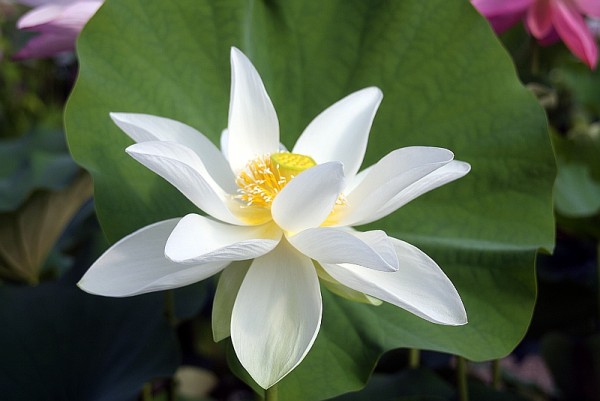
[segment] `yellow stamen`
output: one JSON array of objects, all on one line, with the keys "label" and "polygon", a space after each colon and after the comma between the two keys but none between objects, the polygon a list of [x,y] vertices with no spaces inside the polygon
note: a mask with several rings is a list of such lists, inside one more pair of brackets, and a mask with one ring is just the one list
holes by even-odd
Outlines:
[{"label": "yellow stamen", "polygon": [[[263,221],[264,217],[261,213],[268,212],[272,203],[279,192],[296,176],[303,171],[317,164],[310,156],[284,152],[258,157],[247,164],[246,168],[236,177],[236,182],[239,187],[238,192],[235,198],[243,203],[242,207],[247,213],[242,217],[251,223],[258,216],[258,221]],[[344,194],[340,193],[330,214],[323,225],[335,225],[340,213],[347,204]]]},{"label": "yellow stamen", "polygon": [[236,182],[239,187],[238,194],[236,198],[242,201],[248,206],[254,206],[264,208],[269,208],[275,197],[291,179],[302,171],[317,164],[313,159],[308,156],[290,153],[277,153],[275,154],[262,156],[252,160],[238,176]]}]

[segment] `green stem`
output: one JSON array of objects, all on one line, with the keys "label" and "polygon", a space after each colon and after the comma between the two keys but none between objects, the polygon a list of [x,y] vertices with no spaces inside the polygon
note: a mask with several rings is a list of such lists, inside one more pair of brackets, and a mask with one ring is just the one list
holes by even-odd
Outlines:
[{"label": "green stem", "polygon": [[420,367],[420,351],[421,350],[413,348],[409,349],[409,367],[412,369],[416,369]]},{"label": "green stem", "polygon": [[459,401],[468,401],[469,399],[468,391],[467,374],[467,362],[465,358],[457,356],[457,377],[458,397]]},{"label": "green stem", "polygon": [[265,401],[277,401],[278,399],[278,392],[277,385],[273,385],[265,391]]},{"label": "green stem", "polygon": [[501,378],[500,363],[500,359],[496,359],[492,361],[492,385],[495,390],[499,390],[501,386]]}]

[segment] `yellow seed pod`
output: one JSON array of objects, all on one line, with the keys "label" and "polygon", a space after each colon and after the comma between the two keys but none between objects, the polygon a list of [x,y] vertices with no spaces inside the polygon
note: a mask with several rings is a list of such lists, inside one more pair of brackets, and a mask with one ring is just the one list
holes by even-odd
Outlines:
[{"label": "yellow seed pod", "polygon": [[272,163],[276,166],[279,171],[280,175],[285,177],[289,183],[289,181],[303,171],[318,164],[311,157],[304,155],[292,153],[275,153],[270,156]]}]

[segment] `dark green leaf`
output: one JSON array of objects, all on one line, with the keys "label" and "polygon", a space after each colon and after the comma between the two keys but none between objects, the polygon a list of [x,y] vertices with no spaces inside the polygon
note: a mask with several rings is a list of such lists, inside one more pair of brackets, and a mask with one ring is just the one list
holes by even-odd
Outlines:
[{"label": "dark green leaf", "polygon": [[163,294],[155,294],[122,300],[106,298],[86,294],[71,284],[51,283],[32,288],[6,286],[0,287],[0,319],[3,323],[3,328],[0,332],[0,348],[2,352],[2,372],[0,376],[0,394],[7,400],[41,400],[134,401],[143,384],[153,378],[172,375],[178,363],[178,346],[173,332],[163,317]]},{"label": "dark green leaf", "polygon": [[12,211],[19,207],[35,189],[46,189],[59,190],[70,184],[78,169],[67,151],[63,132],[58,131],[39,129],[21,138],[0,141],[0,212],[7,212]]}]

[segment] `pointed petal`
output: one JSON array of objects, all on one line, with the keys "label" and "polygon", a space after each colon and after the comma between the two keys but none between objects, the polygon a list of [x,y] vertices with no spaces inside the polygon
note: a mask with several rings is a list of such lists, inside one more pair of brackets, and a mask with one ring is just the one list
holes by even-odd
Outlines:
[{"label": "pointed petal", "polygon": [[347,202],[332,215],[328,220],[334,223],[329,225],[353,225],[357,222],[367,219],[403,190],[419,180],[452,160],[453,154],[447,149],[431,147],[406,147],[391,152],[370,168],[369,172],[355,189],[347,195]]},{"label": "pointed petal", "polygon": [[242,365],[259,385],[266,389],[278,382],[302,361],[312,346],[319,330],[321,321],[322,305],[318,277],[310,259],[300,254],[283,240],[273,252],[254,260],[244,279],[233,308],[231,328],[231,338],[236,353]]},{"label": "pointed petal", "polygon": [[319,226],[327,217],[333,208],[344,186],[343,165],[338,162],[330,162],[307,169],[291,180],[275,198],[272,204],[271,211],[274,220],[279,226],[288,231],[294,233],[310,228]]},{"label": "pointed petal", "polygon": [[535,38],[540,39],[547,37],[553,28],[552,23],[552,10],[549,2],[540,1],[536,1],[528,8],[526,16],[526,24],[529,31]]},{"label": "pointed petal", "polygon": [[74,42],[76,37],[83,27],[98,9],[102,5],[102,1],[81,1],[68,4],[57,4],[56,2],[40,6],[30,11],[20,18],[17,24],[19,29],[31,30],[37,32],[70,34],[73,41],[72,45],[74,48]]},{"label": "pointed petal", "polygon": [[127,113],[113,113],[109,114],[116,125],[136,142],[159,141],[174,142],[187,147],[196,153],[201,160],[208,173],[222,189],[233,194],[237,189],[234,176],[225,157],[209,139],[197,130],[183,123],[167,118],[145,114]]},{"label": "pointed petal", "polygon": [[552,3],[553,5],[553,14],[552,14],[554,26],[559,35],[570,51],[587,64],[590,69],[595,69],[598,59],[598,50],[596,42],[584,19],[579,13],[574,5],[563,1],[556,1]]},{"label": "pointed petal", "polygon": [[371,87],[353,93],[338,101],[320,114],[309,124],[300,137],[293,149],[293,153],[309,155],[319,164],[331,161],[339,161],[343,163],[345,176],[350,178],[355,175],[362,164],[366,149],[370,130],[376,113],[383,96],[381,90],[375,87]]},{"label": "pointed petal", "polygon": [[64,6],[57,5],[53,4],[46,4],[38,7],[26,13],[18,20],[16,25],[18,29],[34,29],[38,26],[49,23],[58,18],[63,10]]},{"label": "pointed petal", "polygon": [[[76,1],[64,6],[61,14],[47,25],[48,28],[53,29],[61,29],[69,30],[78,34],[89,20],[93,16],[103,3],[103,1],[97,0],[93,1]],[[42,26],[37,28],[38,30],[45,31],[46,27]]]},{"label": "pointed petal", "polygon": [[350,263],[381,271],[393,271],[398,270],[398,259],[391,242],[383,231],[377,231],[361,232],[328,227],[318,227],[305,230],[293,236],[288,237],[288,241],[297,249],[304,254],[320,263],[338,264],[343,263]]},{"label": "pointed petal", "polygon": [[467,323],[466,312],[459,295],[452,283],[435,262],[419,249],[407,243],[396,239],[392,239],[400,264],[400,269],[395,272],[381,272],[355,265],[346,264],[342,265],[325,264],[321,265],[334,279],[351,288],[400,307],[430,322],[448,325],[461,325]]},{"label": "pointed petal", "polygon": [[233,224],[244,224],[235,217],[226,206],[228,201],[227,195],[210,176],[198,155],[190,149],[182,145],[172,142],[148,141],[132,145],[125,150],[139,162],[169,182],[198,207],[215,218]]},{"label": "pointed petal", "polygon": [[165,251],[165,256],[176,263],[195,264],[222,261],[235,261],[251,259],[265,254],[275,248],[281,238],[282,232],[275,224],[269,224],[257,226],[237,226],[220,222],[195,214],[188,214],[180,221],[171,234],[166,244]]},{"label": "pointed petal", "polygon": [[234,303],[244,278],[252,262],[247,260],[231,263],[221,274],[218,283],[213,302],[212,317],[212,329],[214,342],[218,342],[230,336],[231,318]]},{"label": "pointed petal", "polygon": [[356,225],[367,224],[378,220],[392,213],[409,202],[425,193],[465,176],[470,170],[471,166],[465,162],[453,160],[449,163],[432,172],[406,188],[400,192],[374,213],[370,215],[366,218],[355,223]]},{"label": "pointed petal", "polygon": [[228,128],[229,134],[228,157],[231,167],[235,174],[243,170],[247,163],[259,156],[277,152],[279,143],[279,127],[276,112],[258,73],[248,58],[239,49],[231,48],[231,56],[232,78]]},{"label": "pointed petal", "polygon": [[210,263],[202,265],[180,265],[167,260],[164,254],[164,248],[168,237],[180,219],[172,219],[153,224],[145,227],[120,240],[107,250],[90,268],[84,275],[78,284],[81,289],[89,293],[106,296],[121,297],[181,287],[207,278],[217,273],[227,266],[227,262]]}]

